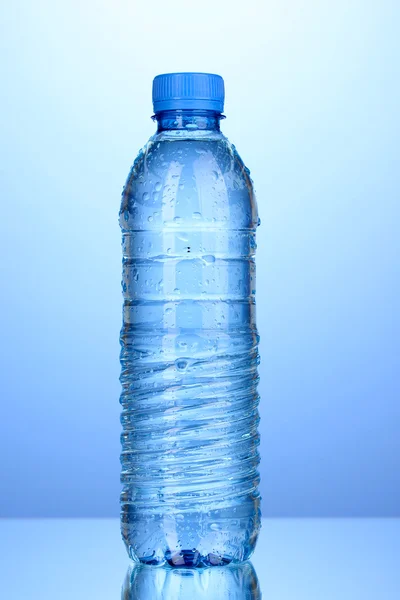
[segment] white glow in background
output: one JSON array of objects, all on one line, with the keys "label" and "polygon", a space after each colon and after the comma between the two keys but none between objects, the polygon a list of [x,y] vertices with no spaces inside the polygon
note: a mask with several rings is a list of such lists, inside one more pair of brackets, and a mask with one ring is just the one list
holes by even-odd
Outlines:
[{"label": "white glow in background", "polygon": [[119,202],[122,186],[138,149],[154,130],[151,116],[151,81],[159,73],[183,69],[217,72],[225,77],[227,119],[221,125],[252,171],[262,224],[258,234],[257,311],[261,340],[262,489],[265,515],[394,516],[400,507],[399,364],[399,114],[399,4],[395,2],[327,1],[201,2],[36,1],[11,1],[1,9],[0,183],[1,207],[0,230],[2,363],[0,419],[1,482],[0,513],[5,516],[109,516],[118,514],[119,476],[118,334],[121,322]]}]

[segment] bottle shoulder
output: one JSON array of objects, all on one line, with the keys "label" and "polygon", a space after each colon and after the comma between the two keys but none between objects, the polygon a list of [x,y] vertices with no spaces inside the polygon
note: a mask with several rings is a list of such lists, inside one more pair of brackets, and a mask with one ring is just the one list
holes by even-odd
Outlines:
[{"label": "bottle shoulder", "polygon": [[237,178],[241,176],[252,186],[249,168],[245,165],[234,144],[220,132],[196,131],[196,136],[187,131],[164,132],[154,134],[141,149],[135,159],[128,176],[128,180],[134,180],[170,169],[170,165],[179,163],[183,166],[207,162],[215,162],[222,176],[234,172]]},{"label": "bottle shoulder", "polygon": [[[174,219],[181,218],[188,219],[188,215],[199,214],[207,221],[236,221],[236,226],[256,227],[258,218],[253,186],[249,171],[232,143],[219,131],[190,132],[184,131],[178,135],[174,132],[161,132],[152,136],[138,154],[131,168],[122,196],[121,212],[128,216],[135,213],[140,216],[145,213],[152,223],[152,215],[161,215],[174,214]],[[147,215],[150,206],[154,213]]]}]

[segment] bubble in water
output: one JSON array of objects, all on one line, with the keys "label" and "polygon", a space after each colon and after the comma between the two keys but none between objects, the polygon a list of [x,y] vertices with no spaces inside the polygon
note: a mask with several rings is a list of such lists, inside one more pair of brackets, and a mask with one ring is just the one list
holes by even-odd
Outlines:
[{"label": "bubble in water", "polygon": [[200,219],[202,218],[202,214],[199,212],[193,212],[192,216],[194,220],[195,219]]},{"label": "bubble in water", "polygon": [[151,214],[148,218],[148,222],[152,222],[153,221],[153,217]]},{"label": "bubble in water", "polygon": [[214,263],[215,261],[215,256],[213,255],[204,255],[203,258],[204,262],[209,263]]}]

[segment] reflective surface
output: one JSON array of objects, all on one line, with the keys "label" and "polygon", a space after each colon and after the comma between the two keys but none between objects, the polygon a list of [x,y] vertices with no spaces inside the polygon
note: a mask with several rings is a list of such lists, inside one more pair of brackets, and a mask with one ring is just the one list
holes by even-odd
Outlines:
[{"label": "reflective surface", "polygon": [[219,567],[195,569],[181,568],[153,568],[143,565],[137,565],[129,567],[122,591],[122,600],[189,600],[260,600],[261,594],[258,579],[253,565],[248,561],[242,564]]},{"label": "reflective surface", "polygon": [[181,569],[167,572],[163,569],[129,570],[125,549],[120,538],[118,519],[106,520],[0,520],[0,597],[6,600],[119,600],[123,584],[123,600],[181,600],[214,600],[245,600],[256,598],[271,600],[397,600],[400,596],[400,520],[366,520],[358,519],[264,520],[261,536],[252,560],[254,571],[250,563],[225,571],[217,567],[194,573]]}]

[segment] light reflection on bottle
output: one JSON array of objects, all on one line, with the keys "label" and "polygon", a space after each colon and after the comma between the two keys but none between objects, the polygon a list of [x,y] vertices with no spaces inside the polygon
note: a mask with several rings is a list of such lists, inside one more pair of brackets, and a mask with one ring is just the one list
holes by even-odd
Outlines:
[{"label": "light reflection on bottle", "polygon": [[248,560],[247,562],[220,567],[200,568],[187,568],[153,567],[139,564],[130,566],[126,575],[122,590],[122,600],[261,600],[262,596],[256,572],[252,564]]}]

